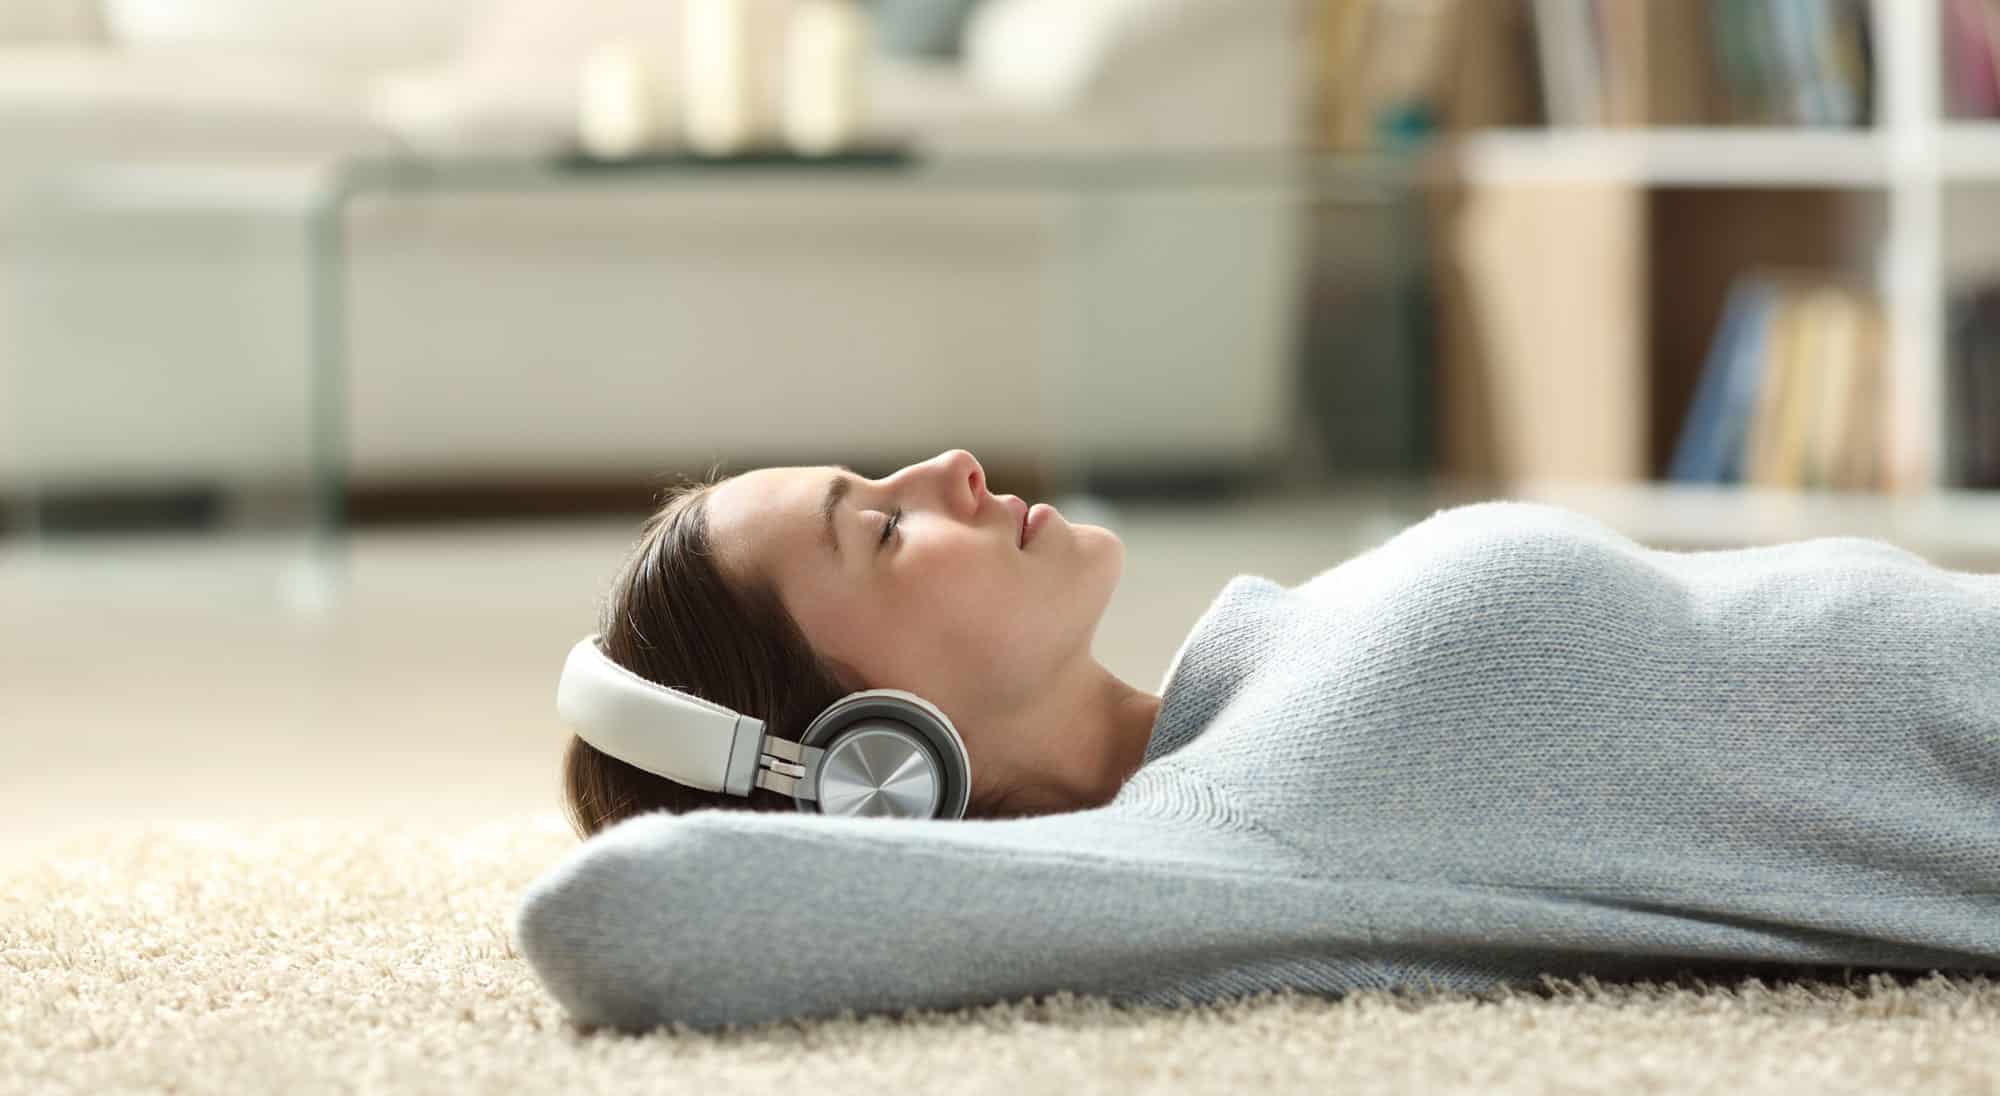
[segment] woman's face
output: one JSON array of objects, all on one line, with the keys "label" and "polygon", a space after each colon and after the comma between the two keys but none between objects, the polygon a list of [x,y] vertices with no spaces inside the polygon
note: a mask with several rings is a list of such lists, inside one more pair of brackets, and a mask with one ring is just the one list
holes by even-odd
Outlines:
[{"label": "woman's face", "polygon": [[[981,464],[966,450],[954,449],[880,479],[864,479],[835,466],[779,467],[741,473],[713,488],[708,504],[710,537],[723,572],[732,582],[768,575],[815,649],[831,662],[850,689],[897,687],[936,703],[958,726],[977,764],[1008,766],[1008,742],[980,742],[981,728],[1003,726],[1059,681],[1072,680],[1091,662],[1091,641],[1122,570],[1125,547],[1113,532],[1100,526],[1070,523],[1057,513],[1045,514],[1025,546],[1019,545],[1024,505],[1015,496],[990,494]],[[885,542],[884,525],[900,511]]]}]

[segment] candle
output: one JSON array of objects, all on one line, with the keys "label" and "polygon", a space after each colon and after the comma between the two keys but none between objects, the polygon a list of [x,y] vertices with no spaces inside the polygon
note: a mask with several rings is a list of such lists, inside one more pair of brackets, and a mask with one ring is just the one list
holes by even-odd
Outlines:
[{"label": "candle", "polygon": [[852,141],[860,125],[862,109],[862,55],[866,29],[863,15],[853,0],[799,0],[792,13],[787,36],[783,77],[784,101],[784,133],[791,147],[810,156],[833,152]]},{"label": "candle", "polygon": [[747,0],[684,0],[685,133],[688,143],[703,154],[722,155],[737,152],[751,140],[758,126],[756,89],[751,64],[751,14]]},{"label": "candle", "polygon": [[603,44],[590,52],[583,66],[579,99],[579,139],[588,154],[603,159],[623,159],[665,140],[669,117],[666,84],[648,52],[634,42],[622,41]]}]

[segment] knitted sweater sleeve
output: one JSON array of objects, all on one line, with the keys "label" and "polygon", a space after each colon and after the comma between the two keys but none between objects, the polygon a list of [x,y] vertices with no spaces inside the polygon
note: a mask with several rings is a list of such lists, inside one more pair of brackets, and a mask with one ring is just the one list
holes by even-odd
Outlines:
[{"label": "knitted sweater sleeve", "polygon": [[1065,990],[1133,1001],[1207,999],[1241,988],[1227,974],[1235,963],[1314,942],[1326,981],[1379,982],[1359,955],[1344,975],[1337,956],[1344,946],[1366,943],[1365,923],[1313,894],[1307,882],[1272,869],[1254,831],[1234,828],[1194,790],[1183,819],[1107,808],[1021,819],[937,821],[709,810],[638,816],[594,836],[535,882],[518,908],[513,928],[523,954],[576,1023],[638,1031],[678,1023],[699,1029],[836,1013],[955,1007]]}]

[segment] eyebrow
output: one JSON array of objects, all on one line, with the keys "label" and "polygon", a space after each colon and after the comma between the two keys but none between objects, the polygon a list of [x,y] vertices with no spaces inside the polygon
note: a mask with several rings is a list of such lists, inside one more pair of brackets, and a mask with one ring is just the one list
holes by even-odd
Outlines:
[{"label": "eyebrow", "polygon": [[846,465],[835,464],[837,471],[828,483],[819,508],[822,528],[822,540],[837,560],[840,556],[840,547],[835,524],[835,511],[839,504],[848,494],[854,483],[850,470]]}]

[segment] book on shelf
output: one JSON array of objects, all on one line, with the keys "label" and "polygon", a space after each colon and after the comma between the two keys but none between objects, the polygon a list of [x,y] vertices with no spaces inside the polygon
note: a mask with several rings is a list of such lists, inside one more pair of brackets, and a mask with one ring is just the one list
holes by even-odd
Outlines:
[{"label": "book on shelf", "polygon": [[[1351,150],[1380,149],[1438,129],[1461,130],[1498,126],[1616,127],[1731,124],[1857,126],[1870,123],[1873,79],[1869,0],[1316,0],[1310,36],[1316,124],[1323,147]],[[1941,0],[1990,16],[2000,0]]]},{"label": "book on shelf", "polygon": [[1548,123],[1565,126],[1631,126],[1691,124],[1707,118],[1713,78],[1701,5],[1694,3],[1654,3],[1647,0],[1535,0],[1536,59]]},{"label": "book on shelf", "polygon": [[1314,123],[1320,147],[1353,152],[1392,148],[1437,131],[1534,124],[1539,116],[1539,93],[1524,57],[1534,54],[1530,0],[1315,0],[1309,33]]},{"label": "book on shelf", "polygon": [[1554,126],[1615,126],[1743,124],[1855,127],[1869,122],[1872,70],[1867,0],[1533,0],[1535,56],[1547,123]]},{"label": "book on shelf", "polygon": [[1449,476],[1504,484],[1545,478],[1627,483],[1647,477],[1648,412],[1645,333],[1647,199],[1644,190],[1621,185],[1549,186],[1484,185],[1462,192],[1433,193],[1445,229],[1430,237],[1438,289],[1438,468]]},{"label": "book on shelf", "polygon": [[1950,414],[1946,452],[1948,482],[1959,487],[2000,488],[2000,283],[1976,287],[1953,295],[1948,305],[1948,367],[1946,399]]},{"label": "book on shelf", "polygon": [[1534,0],[1533,12],[1539,70],[1545,112],[1551,124],[1570,126],[1597,124],[1605,120],[1603,52],[1596,46],[1600,32],[1597,7],[1592,0]]},{"label": "book on shelf", "polygon": [[1961,118],[2000,118],[2000,0],[1937,0],[1942,6],[1941,32],[1945,66],[1945,85],[1950,116]]},{"label": "book on shelf", "polygon": [[1731,286],[1670,461],[1668,479],[1684,482],[1881,491],[1885,485],[1883,406],[1887,349],[1882,308],[1874,294],[1812,275],[1757,273],[1739,277]]},{"label": "book on shelf", "polygon": [[1738,279],[1730,289],[1669,468],[1669,478],[1689,482],[1726,483],[1733,479],[1742,459],[1742,450],[1764,365],[1769,328],[1765,321],[1773,287],[1763,279]]},{"label": "book on shelf", "polygon": [[1311,26],[1315,117],[1321,146],[1347,150],[1369,150],[1436,129],[1449,107],[1458,53],[1466,48],[1467,27],[1482,23],[1484,0],[1318,0]]}]

